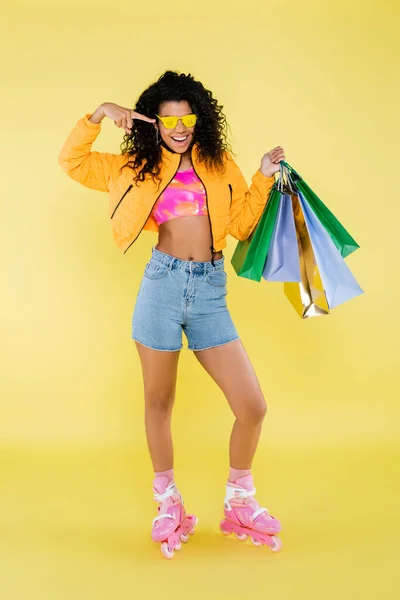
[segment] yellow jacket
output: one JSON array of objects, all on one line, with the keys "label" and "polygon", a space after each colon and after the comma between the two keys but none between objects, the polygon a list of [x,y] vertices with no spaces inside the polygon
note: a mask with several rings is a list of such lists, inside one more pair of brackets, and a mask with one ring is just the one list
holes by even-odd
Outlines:
[{"label": "yellow jacket", "polygon": [[[70,177],[88,188],[109,193],[109,215],[116,244],[125,253],[135,241],[143,229],[158,232],[158,226],[151,213],[157,199],[173,178],[180,165],[181,155],[168,150],[162,146],[162,162],[160,176],[162,181],[159,187],[148,175],[144,182],[133,183],[135,173],[129,166],[120,171],[120,167],[129,160],[129,155],[97,152],[90,149],[101,129],[101,123],[95,124],[88,120],[92,113],[88,113],[79,119],[65,141],[58,158],[59,165]],[[208,168],[198,160],[196,143],[192,145],[191,158],[194,169],[205,187],[212,240],[212,247],[215,253],[226,247],[226,238],[228,234],[239,240],[247,239],[259,221],[275,179],[264,175],[258,170],[253,176],[250,188],[236,163],[229,152],[225,151],[225,161],[226,169],[223,175]]]}]

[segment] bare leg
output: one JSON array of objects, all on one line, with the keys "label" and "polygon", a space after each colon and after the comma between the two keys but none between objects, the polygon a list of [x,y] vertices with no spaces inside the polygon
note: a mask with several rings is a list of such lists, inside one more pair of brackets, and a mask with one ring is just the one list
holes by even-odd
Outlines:
[{"label": "bare leg", "polygon": [[250,469],[258,443],[267,407],[256,375],[241,340],[236,341],[212,348],[195,352],[195,356],[221,389],[225,395],[236,418],[231,434],[230,445],[230,466],[237,469]]},{"label": "bare leg", "polygon": [[173,469],[173,445],[171,431],[171,419],[175,396],[177,372],[180,351],[172,352],[154,350],[146,347],[135,341],[142,365],[145,402],[145,422],[147,441],[154,471],[158,472]]}]

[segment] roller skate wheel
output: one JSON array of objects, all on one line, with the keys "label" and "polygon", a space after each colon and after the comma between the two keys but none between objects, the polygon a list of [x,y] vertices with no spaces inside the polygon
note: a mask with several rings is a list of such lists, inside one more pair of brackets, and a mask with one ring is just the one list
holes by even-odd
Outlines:
[{"label": "roller skate wheel", "polygon": [[230,535],[231,532],[230,531],[225,529],[226,520],[225,522],[224,518],[221,522],[220,520],[220,530],[223,534],[227,536]]},{"label": "roller skate wheel", "polygon": [[182,547],[182,545],[180,541],[178,542],[177,543],[175,547],[175,550],[179,551]]},{"label": "roller skate wheel", "polygon": [[186,534],[182,533],[180,536],[180,540],[184,543],[187,543],[189,538],[190,537]]},{"label": "roller skate wheel", "polygon": [[169,548],[167,542],[163,542],[161,545],[161,553],[164,557],[168,559],[172,559],[174,555],[174,551]]},{"label": "roller skate wheel", "polygon": [[195,531],[195,528],[198,523],[198,518],[196,517],[194,517],[194,521],[193,526],[188,532],[189,535],[194,535]]},{"label": "roller skate wheel", "polygon": [[280,538],[276,536],[271,536],[272,541],[274,542],[274,546],[272,546],[270,547],[272,551],[277,552],[278,552],[281,550],[282,546],[282,542]]},{"label": "roller skate wheel", "polygon": [[255,539],[254,537],[251,537],[251,540],[253,544],[254,545],[258,547],[262,546],[263,544],[264,543],[260,541]]},{"label": "roller skate wheel", "polygon": [[247,534],[243,534],[237,533],[235,534],[238,540],[243,541],[247,540],[248,535]]}]

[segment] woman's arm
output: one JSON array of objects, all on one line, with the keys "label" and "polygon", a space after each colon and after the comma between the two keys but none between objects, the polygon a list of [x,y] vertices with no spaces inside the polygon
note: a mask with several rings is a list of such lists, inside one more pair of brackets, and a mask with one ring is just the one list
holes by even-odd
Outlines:
[{"label": "woman's arm", "polygon": [[105,115],[103,105],[100,105],[92,115],[88,113],[78,120],[63,145],[58,157],[58,163],[66,174],[86,187],[98,191],[109,192],[111,181],[118,175],[120,167],[127,161],[127,156],[93,151],[91,149],[93,143],[101,131],[101,122]]},{"label": "woman's arm", "polygon": [[97,124],[101,123],[101,122],[105,116],[104,108],[101,104],[89,118],[89,121],[95,124]]},{"label": "woman's arm", "polygon": [[275,181],[274,175],[270,176],[264,175],[259,168],[253,176],[250,188],[247,184],[242,172],[229,153],[227,153],[231,184],[232,186],[232,200],[230,210],[230,229],[229,233],[235,238],[242,241],[248,238],[257,224],[261,216],[268,199],[270,192]]}]

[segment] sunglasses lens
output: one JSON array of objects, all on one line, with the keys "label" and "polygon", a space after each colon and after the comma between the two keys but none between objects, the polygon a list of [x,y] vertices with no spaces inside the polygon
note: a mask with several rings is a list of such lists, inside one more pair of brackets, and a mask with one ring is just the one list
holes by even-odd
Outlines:
[{"label": "sunglasses lens", "polygon": [[177,118],[175,117],[167,117],[162,119],[164,126],[168,129],[172,129],[176,126],[177,122]]},{"label": "sunglasses lens", "polygon": [[182,120],[186,127],[192,127],[195,125],[196,121],[196,116],[194,113],[193,115],[189,115],[185,116]]}]

